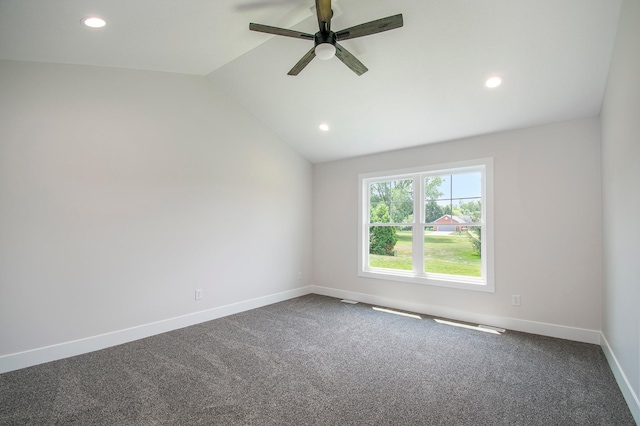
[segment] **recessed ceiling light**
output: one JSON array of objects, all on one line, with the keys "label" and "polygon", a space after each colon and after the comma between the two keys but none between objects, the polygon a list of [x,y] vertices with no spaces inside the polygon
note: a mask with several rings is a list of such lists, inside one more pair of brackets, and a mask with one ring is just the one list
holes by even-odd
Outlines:
[{"label": "recessed ceiling light", "polygon": [[325,132],[329,130],[329,125],[326,123],[322,123],[319,125],[319,129],[322,131],[326,131]]},{"label": "recessed ceiling light", "polygon": [[106,21],[98,17],[92,17],[94,16],[90,17],[87,17],[83,19],[82,18],[82,23],[88,27],[93,28],[100,28],[105,26],[106,25]]},{"label": "recessed ceiling light", "polygon": [[502,84],[503,78],[500,76],[490,76],[485,82],[485,86],[489,88],[493,88],[497,87]]}]

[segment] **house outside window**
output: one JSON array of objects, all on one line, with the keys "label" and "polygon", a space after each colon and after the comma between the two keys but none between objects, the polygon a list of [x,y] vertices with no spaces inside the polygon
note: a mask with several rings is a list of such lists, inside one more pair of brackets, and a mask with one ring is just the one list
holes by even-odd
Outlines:
[{"label": "house outside window", "polygon": [[493,159],[476,160],[438,165],[406,170],[399,170],[368,174],[359,176],[360,197],[359,208],[359,276],[489,292],[494,292],[493,265]]}]

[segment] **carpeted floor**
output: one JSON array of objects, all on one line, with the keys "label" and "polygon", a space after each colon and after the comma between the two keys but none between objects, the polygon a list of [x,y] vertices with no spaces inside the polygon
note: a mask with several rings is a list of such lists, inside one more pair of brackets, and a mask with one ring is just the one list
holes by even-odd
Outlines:
[{"label": "carpeted floor", "polygon": [[237,425],[635,425],[632,417],[599,346],[508,331],[497,335],[435,323],[431,318],[416,319],[375,311],[368,304],[349,305],[329,297],[310,295],[108,349],[0,375],[0,424],[5,425]]}]

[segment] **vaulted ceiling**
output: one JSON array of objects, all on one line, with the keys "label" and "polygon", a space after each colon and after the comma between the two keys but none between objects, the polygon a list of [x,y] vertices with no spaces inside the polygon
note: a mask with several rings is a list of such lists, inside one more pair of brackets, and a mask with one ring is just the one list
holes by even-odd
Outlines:
[{"label": "vaulted ceiling", "polygon": [[[619,15],[621,0],[335,0],[332,28],[337,30],[402,12],[404,27],[340,43],[370,69],[359,77],[336,58],[325,61],[316,58],[296,78],[286,73],[313,46],[313,42],[249,31],[249,22],[253,22],[314,33],[318,30],[312,0],[71,0],[44,1],[0,0],[0,59],[91,65],[192,74],[210,79],[310,161],[320,162],[512,129],[599,115]],[[88,29],[79,22],[88,15],[98,15],[108,22],[103,29]],[[503,85],[492,90],[484,86],[485,79],[495,73],[504,77]],[[325,133],[317,128],[324,121],[331,129]]]}]

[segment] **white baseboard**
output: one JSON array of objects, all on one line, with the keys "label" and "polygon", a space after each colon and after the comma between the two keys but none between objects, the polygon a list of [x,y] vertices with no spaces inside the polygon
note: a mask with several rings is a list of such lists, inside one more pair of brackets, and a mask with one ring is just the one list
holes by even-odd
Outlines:
[{"label": "white baseboard", "polygon": [[365,303],[378,305],[457,320],[499,327],[512,330],[596,344],[601,343],[601,333],[596,331],[488,315],[478,314],[432,305],[410,302],[405,302],[373,295],[311,285],[309,286],[210,309],[160,321],[77,340],[17,353],[0,356],[0,373],[2,373],[102,349],[219,318],[312,293],[343,299],[349,299]]},{"label": "white baseboard", "polygon": [[180,316],[164,320],[99,335],[17,353],[0,356],[0,374],[11,371],[90,352],[137,340],[170,331],[238,313],[302,296],[311,293],[311,287],[307,286],[270,295]]},{"label": "white baseboard", "polygon": [[102,349],[238,313],[313,293],[343,299],[347,299],[369,304],[378,305],[451,319],[499,327],[507,329],[601,345],[601,346],[636,423],[640,424],[640,401],[629,382],[605,336],[599,331],[569,327],[517,319],[479,314],[456,310],[440,306],[400,301],[373,295],[313,285],[193,313],[152,323],[77,340],[7,355],[0,356],[0,373],[3,373]]},{"label": "white baseboard", "polygon": [[601,332],[601,346],[616,380],[635,420],[636,424],[640,424],[640,401],[637,394],[634,391],[626,375],[625,374],[605,336]]},{"label": "white baseboard", "polygon": [[480,314],[452,309],[447,307],[411,302],[401,301],[368,294],[354,292],[312,285],[311,293],[329,296],[342,299],[348,299],[364,303],[377,305],[444,318],[504,328],[510,330],[523,332],[600,345],[600,331],[551,324],[490,315]]}]

